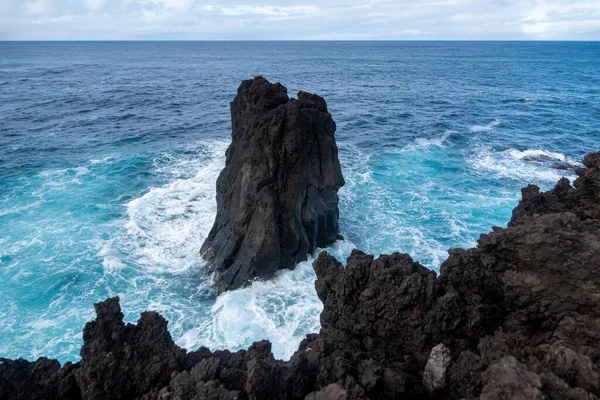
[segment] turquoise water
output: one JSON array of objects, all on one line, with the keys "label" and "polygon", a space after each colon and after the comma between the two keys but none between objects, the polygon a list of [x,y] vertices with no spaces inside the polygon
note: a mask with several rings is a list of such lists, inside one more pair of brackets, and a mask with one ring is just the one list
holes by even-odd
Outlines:
[{"label": "turquoise water", "polygon": [[451,247],[469,247],[493,225],[505,226],[525,184],[535,183],[546,189],[571,172],[552,168],[556,162],[577,164],[585,152],[598,149],[600,141],[600,43],[422,42],[270,42],[251,43],[171,42],[97,43],[0,43],[0,333],[0,356],[33,359],[41,355],[77,361],[83,324],[94,317],[92,303],[114,295],[120,295],[127,321],[135,321],[140,311],[151,309],[165,314],[176,342],[187,348],[244,348],[257,339],[271,339],[276,357],[288,358],[306,333],[318,331],[321,306],[313,287],[314,275],[308,261],[274,279],[216,297],[206,276],[198,251],[215,217],[214,184],[222,166],[230,132],[229,105],[241,80],[260,74],[287,86],[291,95],[301,89],[324,95],[338,127],[337,137],[346,185],[340,192],[342,233],[347,239],[328,249],[342,260],[355,247],[375,254],[405,251],[430,268],[437,269]]}]

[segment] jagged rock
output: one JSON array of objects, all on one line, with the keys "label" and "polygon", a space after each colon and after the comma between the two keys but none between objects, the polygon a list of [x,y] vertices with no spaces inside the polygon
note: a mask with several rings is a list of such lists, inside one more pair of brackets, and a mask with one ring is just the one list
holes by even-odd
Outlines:
[{"label": "jagged rock", "polygon": [[[524,188],[522,201],[515,211],[507,229],[497,228],[480,238],[477,247],[469,250],[454,249],[442,265],[439,279],[406,255],[396,254],[374,258],[357,251],[353,251],[344,268],[332,256],[322,253],[315,262],[317,293],[325,306],[321,316],[322,327],[319,339],[342,355],[334,365],[341,369],[329,381],[338,381],[345,375],[355,379],[370,398],[384,398],[382,392],[361,381],[357,367],[370,358],[372,372],[388,367],[393,376],[403,377],[405,393],[421,393],[426,390],[420,384],[429,353],[435,343],[442,343],[453,350],[452,359],[456,367],[450,375],[449,390],[436,396],[452,398],[472,398],[481,395],[485,368],[509,373],[508,366],[498,363],[510,356],[539,378],[525,386],[515,381],[516,387],[530,394],[537,391],[548,398],[562,398],[566,394],[591,398],[600,394],[596,386],[600,359],[600,242],[599,200],[600,155],[588,155],[584,163],[588,168],[578,170],[579,177],[573,189],[567,180],[561,180],[551,192],[541,193],[534,187]],[[487,387],[486,393],[504,393],[502,388]],[[465,357],[474,360],[473,368],[468,368]],[[334,356],[324,355],[322,363],[329,362]],[[570,349],[556,353],[560,346]]]},{"label": "jagged rock", "polygon": [[344,184],[334,136],[336,126],[328,111],[325,100],[319,96],[299,91],[297,99],[289,99],[285,86],[270,83],[261,77],[243,81],[231,106],[232,128],[232,142],[226,153],[226,164],[217,181],[217,214],[215,222],[201,249],[202,256],[208,261],[218,291],[239,288],[255,278],[270,278],[278,270],[293,267],[318,247],[324,247],[334,242],[338,234],[338,189]]},{"label": "jagged rock", "polygon": [[331,384],[316,392],[311,393],[305,397],[305,400],[346,400],[346,391],[342,389],[339,385],[335,384]]},{"label": "jagged rock", "polygon": [[573,387],[579,387],[587,391],[594,392],[598,392],[600,382],[598,372],[594,370],[594,364],[588,356],[579,353],[570,348],[564,346],[558,342],[547,352],[543,362],[544,368],[550,370],[555,374]]},{"label": "jagged rock", "polygon": [[449,397],[457,399],[470,399],[478,397],[481,390],[481,378],[482,366],[481,357],[470,350],[466,350],[461,353],[452,365],[449,378],[449,382],[450,390]]},{"label": "jagged rock", "polygon": [[175,345],[167,328],[167,321],[156,312],[143,312],[136,325],[124,324],[118,296],[95,305],[97,319],[87,323],[83,332],[84,344],[81,350],[82,359],[76,375],[83,399],[128,399],[140,397],[155,390],[158,385],[167,385],[173,372],[181,369],[184,364],[185,351]]},{"label": "jagged rock", "polygon": [[551,167],[558,170],[576,172],[579,167],[578,165],[574,165],[569,163],[560,162],[556,162],[551,165]]},{"label": "jagged rock", "polygon": [[513,357],[507,357],[502,359],[497,363],[492,365],[483,375],[483,379],[486,383],[480,396],[480,400],[543,400],[545,398],[540,389],[542,388],[541,378],[536,374],[530,371]]},{"label": "jagged rock", "polygon": [[65,400],[81,398],[80,390],[75,380],[74,373],[78,368],[79,364],[66,363],[61,369],[58,361],[41,357],[34,363],[23,360],[9,360],[0,358],[0,399],[26,400],[31,399],[58,399]]},{"label": "jagged rock", "polygon": [[586,168],[577,169],[578,178],[574,182],[574,189],[567,178],[562,178],[550,192],[540,193],[539,187],[531,184],[522,190],[523,199],[514,210],[509,226],[513,226],[522,223],[542,214],[559,213],[570,211],[583,220],[590,219],[600,219],[600,153],[589,153],[584,158],[583,163]]}]

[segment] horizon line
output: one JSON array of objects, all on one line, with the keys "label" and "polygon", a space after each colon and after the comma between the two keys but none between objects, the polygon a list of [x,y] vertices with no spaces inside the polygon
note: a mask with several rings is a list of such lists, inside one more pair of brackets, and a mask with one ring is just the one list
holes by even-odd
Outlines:
[{"label": "horizon line", "polygon": [[532,42],[579,42],[583,43],[592,42],[600,42],[600,39],[589,39],[585,40],[577,39],[54,39],[50,40],[46,39],[29,39],[25,40],[17,39],[0,39],[0,42],[101,42]]}]

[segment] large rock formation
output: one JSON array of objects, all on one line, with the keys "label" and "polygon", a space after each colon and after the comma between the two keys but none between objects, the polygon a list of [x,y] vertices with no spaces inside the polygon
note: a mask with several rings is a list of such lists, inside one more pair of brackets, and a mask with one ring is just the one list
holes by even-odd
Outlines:
[{"label": "large rock formation", "polygon": [[317,294],[324,304],[320,333],[308,335],[290,361],[274,360],[268,341],[257,342],[248,349],[236,352],[200,350],[188,353],[174,344],[167,329],[167,323],[158,313],[144,312],[136,325],[124,324],[117,297],[96,305],[97,319],[85,326],[81,363],[61,365],[44,357],[35,362],[0,359],[0,399],[135,399],[188,400],[212,399],[429,399],[555,399],[592,400],[600,397],[600,153],[587,155],[574,188],[562,179],[551,192],[541,193],[535,185],[523,189],[523,200],[514,211],[508,228],[496,228],[481,237],[476,248],[451,250],[439,277],[404,254],[383,255],[378,258],[354,250],[344,267],[329,254],[321,253],[314,264]]},{"label": "large rock formation", "polygon": [[277,270],[294,267],[298,262],[306,260],[308,254],[335,241],[338,233],[338,189],[344,184],[334,137],[336,126],[322,97],[300,91],[297,99],[289,99],[285,86],[270,83],[261,77],[243,81],[231,106],[232,128],[232,142],[226,153],[226,164],[217,181],[217,216],[211,231],[202,247],[201,253],[208,262],[219,292],[243,286],[254,278],[270,278]]}]

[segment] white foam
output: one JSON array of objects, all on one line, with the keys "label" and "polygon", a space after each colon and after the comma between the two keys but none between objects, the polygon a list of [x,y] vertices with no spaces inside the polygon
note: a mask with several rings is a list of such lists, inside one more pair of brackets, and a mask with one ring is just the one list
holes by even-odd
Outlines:
[{"label": "white foam", "polygon": [[129,245],[137,260],[151,269],[156,268],[162,270],[167,266],[170,272],[183,272],[202,261],[199,255],[200,248],[212,225],[216,214],[215,181],[224,164],[224,153],[228,143],[220,141],[211,143],[211,156],[208,161],[197,160],[195,165],[198,169],[194,177],[183,179],[177,179],[164,186],[152,188],[144,195],[126,204],[128,219],[126,226],[129,237]]},{"label": "white foam", "polygon": [[112,162],[110,161],[114,160],[115,156],[110,155],[99,159],[92,159],[89,161],[90,165],[102,164]]},{"label": "white foam", "polygon": [[[211,310],[212,316],[201,325],[188,330],[176,342],[187,349],[197,348],[202,345],[215,349],[234,349],[245,348],[253,342],[262,339],[270,339],[274,356],[281,359],[289,359],[307,333],[317,333],[320,328],[319,317],[323,306],[316,294],[314,286],[315,275],[312,267],[313,257],[299,264],[292,270],[280,271],[273,279],[266,281],[256,281],[246,288],[227,292],[219,296]],[[339,241],[327,250],[336,257],[346,259],[354,245],[348,241]]]},{"label": "white foam", "polygon": [[43,177],[47,177],[55,175],[62,175],[68,171],[69,170],[67,167],[66,169],[62,169],[46,170],[39,173],[40,176]]},{"label": "white foam", "polygon": [[27,205],[19,207],[15,207],[7,209],[1,210],[0,211],[0,217],[5,215],[22,213],[24,211],[34,208],[38,207],[41,205],[41,201],[36,201]]},{"label": "white foam", "polygon": [[[67,168],[59,169],[53,169],[41,171],[39,174],[40,177],[48,178],[49,177],[54,177],[58,178],[64,175],[73,176],[81,176],[86,175],[91,172],[87,166],[78,166],[76,167]],[[103,160],[90,160],[88,165],[92,166],[98,163],[103,162]],[[112,157],[107,157],[104,159],[108,159]]]},{"label": "white foam", "polygon": [[90,171],[87,167],[83,166],[82,166],[72,169],[76,172],[76,176],[79,176],[88,174]]},{"label": "white foam", "polygon": [[574,177],[571,171],[560,171],[548,165],[528,162],[522,159],[529,156],[544,155],[559,160],[567,160],[571,163],[571,159],[560,153],[549,152],[541,150],[534,150],[518,151],[514,149],[510,149],[502,152],[497,152],[488,147],[480,146],[467,159],[475,169],[485,171],[485,173],[492,173],[499,177],[504,178],[520,180],[526,183],[554,183],[564,176],[573,179]]},{"label": "white foam", "polygon": [[558,161],[567,161],[567,156],[561,153],[542,150],[540,149],[528,150],[520,151],[515,149],[511,149],[507,151],[510,156],[517,159],[521,160],[525,158],[537,158],[535,157],[551,159]]},{"label": "white foam", "polygon": [[[68,185],[82,185],[83,183],[80,178],[90,173],[90,169],[85,166],[78,166],[76,167],[60,169],[46,170],[39,173],[39,176],[46,179],[42,185],[54,191],[62,191],[66,189]],[[88,165],[92,165],[91,161]]]},{"label": "white foam", "polygon": [[102,256],[103,258],[102,264],[106,273],[111,274],[117,273],[123,270],[126,266],[118,256],[114,252],[109,246],[105,246],[99,253],[99,256]]},{"label": "white foam", "polygon": [[496,119],[486,125],[475,125],[470,128],[470,132],[476,133],[479,132],[487,132],[493,130],[494,127],[499,125],[500,124],[499,120]]},{"label": "white foam", "polygon": [[50,319],[41,318],[30,322],[27,325],[33,329],[40,330],[45,329],[56,326],[56,320]]},{"label": "white foam", "polygon": [[340,162],[343,163],[343,171],[345,178],[345,185],[340,190],[344,196],[352,196],[352,188],[359,184],[364,184],[373,183],[372,169],[368,166],[372,155],[368,153],[365,153],[355,146],[341,143],[339,147],[341,153]]},{"label": "white foam", "polygon": [[414,147],[429,147],[433,146],[442,148],[447,146],[446,142],[450,135],[454,131],[446,131],[438,137],[430,138],[419,138],[415,139],[413,146],[408,146],[409,149],[414,149]]}]

